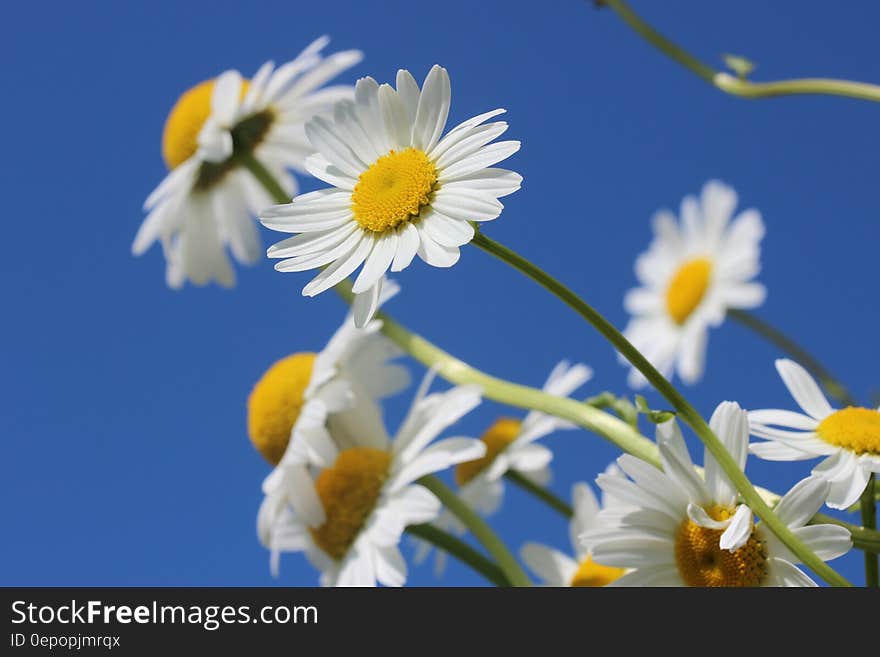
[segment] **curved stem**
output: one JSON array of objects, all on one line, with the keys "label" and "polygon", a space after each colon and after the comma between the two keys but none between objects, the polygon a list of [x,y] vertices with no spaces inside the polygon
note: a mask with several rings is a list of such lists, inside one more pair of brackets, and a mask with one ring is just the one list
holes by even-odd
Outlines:
[{"label": "curved stem", "polygon": [[716,70],[668,39],[635,13],[624,0],[602,0],[602,4],[611,8],[632,29],[654,47],[695,74],[709,84],[726,93],[739,97],[752,99],[793,95],[828,95],[849,97],[869,101],[880,102],[880,85],[846,80],[822,78],[805,78],[756,83]]},{"label": "curved stem", "polygon": [[461,521],[494,558],[507,579],[512,586],[531,586],[531,582],[514,557],[485,521],[471,509],[451,490],[436,476],[430,475],[421,478],[417,482],[435,494],[442,504]]},{"label": "curved stem", "polygon": [[449,533],[433,525],[427,524],[411,525],[406,528],[407,533],[429,543],[451,555],[463,563],[471,567],[475,571],[497,586],[509,586],[510,584],[506,577],[497,564],[487,558],[465,542]]},{"label": "curved stem", "polygon": [[558,512],[562,515],[568,518],[572,517],[574,512],[571,506],[548,489],[537,484],[519,472],[511,469],[504,474],[504,477],[543,502],[552,509]]},{"label": "curved stem", "polygon": [[647,380],[676,410],[680,418],[693,429],[749,507],[783,543],[820,577],[830,584],[841,586],[852,586],[849,582],[835,571],[807,547],[769,507],[699,413],[693,407],[663,375],[603,316],[568,288],[539,268],[509,249],[477,232],[472,243],[529,277],[566,303],[605,337]]},{"label": "curved stem", "polygon": [[781,349],[815,376],[831,397],[847,406],[856,406],[857,404],[844,385],[839,382],[821,363],[796,343],[776,328],[752,314],[742,310],[734,309],[729,309],[726,314],[731,318]]},{"label": "curved stem", "polygon": [[[876,475],[872,473],[869,477],[866,487],[861,496],[861,513],[862,523],[865,528],[871,530],[876,529],[876,514],[875,487]],[[870,553],[866,551],[864,555],[865,560],[866,586],[871,587],[876,587],[880,586],[880,574],[878,574],[878,555]]]}]

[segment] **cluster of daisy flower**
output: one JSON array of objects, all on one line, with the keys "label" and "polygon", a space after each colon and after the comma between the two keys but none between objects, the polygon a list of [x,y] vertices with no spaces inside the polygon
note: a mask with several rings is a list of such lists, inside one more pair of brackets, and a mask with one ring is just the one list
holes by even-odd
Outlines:
[{"label": "cluster of daisy flower", "polygon": [[[535,409],[522,418],[500,417],[480,437],[442,436],[479,404],[486,390],[472,383],[439,390],[431,369],[416,390],[408,413],[395,433],[385,427],[383,402],[411,385],[401,348],[384,335],[388,320],[378,309],[400,291],[387,273],[404,271],[416,257],[435,267],[452,267],[483,224],[502,214],[501,198],[520,189],[520,175],[494,166],[519,150],[518,141],[496,141],[508,128],[495,108],[446,130],[451,100],[450,78],[444,67],[431,67],[421,86],[407,70],[398,71],[394,87],[364,76],[353,86],[327,84],[362,59],[356,50],[326,55],[327,38],[320,38],[282,67],[268,62],[248,80],[230,70],[183,93],[167,119],[161,149],[170,172],[145,202],[147,215],[134,240],[133,252],[140,255],[158,240],[165,255],[167,285],[235,284],[229,253],[240,263],[256,263],[263,251],[257,224],[292,235],[267,250],[280,272],[319,271],[302,291],[308,297],[348,283],[354,300],[345,321],[321,351],[292,353],[272,365],[255,385],[248,400],[248,432],[253,445],[273,468],[263,482],[256,529],[276,575],[283,552],[302,552],[319,572],[323,586],[400,586],[407,581],[407,563],[400,550],[404,531],[429,527],[456,542],[474,527],[473,516],[491,517],[503,506],[506,480],[548,496],[553,452],[540,440],[575,423]],[[651,418],[656,424],[657,465],[625,453],[598,477],[601,503],[588,483],[575,484],[569,514],[573,555],[533,542],[521,547],[521,561],[549,586],[813,586],[814,582],[799,566],[800,556],[756,518],[719,462],[707,450],[701,468],[694,465],[676,417]],[[624,335],[664,377],[694,384],[704,373],[709,332],[733,312],[756,308],[765,300],[766,289],[757,281],[764,224],[758,210],[737,211],[738,197],[729,185],[710,180],[698,196],[683,199],[679,217],[665,210],[653,217],[654,242],[635,264],[639,284],[623,301],[632,318]],[[774,515],[822,561],[837,558],[853,547],[850,529],[814,519],[821,507],[844,509],[856,502],[880,470],[880,410],[851,406],[835,411],[807,370],[791,360],[778,360],[777,371],[803,413],[786,410],[744,410],[733,401],[719,404],[708,425],[742,472],[749,452],[768,460],[826,459],[775,503]],[[551,372],[542,390],[547,398],[569,398],[593,376],[587,365],[562,361]],[[425,482],[447,469],[458,499],[474,516],[444,504]],[[300,195],[293,173],[312,176],[329,186]],[[431,532],[417,532],[415,562],[428,556]],[[644,371],[633,368],[628,382],[636,389],[646,385]],[[442,571],[445,551],[437,551],[437,572]]]}]

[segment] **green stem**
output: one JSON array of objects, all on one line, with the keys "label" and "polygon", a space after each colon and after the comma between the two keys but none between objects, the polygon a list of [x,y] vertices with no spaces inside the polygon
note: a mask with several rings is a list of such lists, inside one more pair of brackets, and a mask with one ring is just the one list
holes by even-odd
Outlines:
[{"label": "green stem", "polygon": [[436,476],[429,475],[419,479],[418,483],[434,493],[444,506],[462,522],[495,560],[503,573],[512,586],[531,586],[531,582],[514,557],[503,543],[485,521],[469,507]]},{"label": "green stem", "polygon": [[828,95],[848,97],[876,102],[880,102],[880,86],[862,82],[822,78],[805,78],[756,83],[716,70],[668,39],[635,13],[624,0],[603,0],[603,4],[613,9],[625,23],[654,47],[698,76],[713,87],[731,95],[751,99],[793,95]]},{"label": "green stem", "polygon": [[736,309],[729,309],[726,315],[783,350],[815,376],[831,397],[847,406],[856,406],[857,404],[844,385],[839,382],[818,360],[776,328],[748,312]]},{"label": "green stem", "polygon": [[730,454],[702,417],[666,378],[603,316],[568,288],[539,268],[506,247],[480,233],[476,233],[472,243],[529,277],[566,303],[605,337],[646,379],[676,410],[680,418],[693,429],[749,507],[784,544],[820,577],[830,584],[840,586],[852,586],[849,582],[835,571],[807,547],[776,515],[764,501]]},{"label": "green stem", "polygon": [[[861,497],[861,513],[862,523],[865,528],[871,530],[876,529],[876,514],[875,487],[876,475],[872,473],[864,490]],[[880,586],[878,572],[878,556],[866,551],[864,554],[866,578],[866,586],[876,588]]]},{"label": "green stem", "polygon": [[250,171],[250,172],[272,197],[279,204],[290,203],[291,199],[272,174],[255,158],[251,152],[242,151],[234,153],[234,159],[242,166]]},{"label": "green stem", "polygon": [[566,502],[547,489],[537,484],[516,470],[509,470],[505,473],[504,477],[513,483],[534,496],[543,502],[548,506],[562,515],[570,519],[573,515],[573,508]]},{"label": "green stem", "polygon": [[468,566],[494,584],[502,587],[510,585],[505,575],[497,565],[465,542],[449,533],[431,524],[410,525],[406,529],[407,533],[429,543],[451,555]]}]

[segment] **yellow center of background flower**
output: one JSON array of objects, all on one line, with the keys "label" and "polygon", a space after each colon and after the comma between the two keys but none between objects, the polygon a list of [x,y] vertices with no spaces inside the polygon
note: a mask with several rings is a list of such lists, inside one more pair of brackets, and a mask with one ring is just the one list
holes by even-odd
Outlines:
[{"label": "yellow center of background flower", "polygon": [[290,434],[304,403],[304,393],[310,382],[316,354],[304,352],[291,355],[278,361],[268,369],[254,387],[248,399],[248,432],[251,442],[264,458],[273,465],[277,465],[283,456],[290,438]]},{"label": "yellow center of background flower", "polygon": [[[198,136],[205,122],[211,113],[211,99],[216,81],[212,79],[200,83],[183,93],[173,107],[166,120],[162,140],[162,154],[168,169],[174,169],[195,154],[198,148]],[[248,80],[242,80],[241,98],[243,98],[248,88]]]},{"label": "yellow center of background flower", "polygon": [[338,561],[343,558],[376,505],[391,462],[390,454],[379,449],[359,447],[342,450],[333,466],[322,471],[317,478],[315,485],[327,518],[322,526],[309,530],[315,543],[327,554]]},{"label": "yellow center of background flower", "polygon": [[[687,518],[680,526],[676,534],[674,551],[678,570],[685,584],[692,587],[751,587],[760,586],[766,575],[767,554],[765,544],[755,535],[754,528],[745,545],[733,552],[721,548],[719,544],[723,530],[708,529],[700,526]],[[732,510],[717,506],[707,509],[707,513],[715,520],[725,520],[732,516]]]},{"label": "yellow center of background flower", "polygon": [[428,204],[437,179],[437,169],[424,152],[414,148],[408,148],[402,151],[392,151],[380,158],[361,174],[352,194],[352,209],[357,222],[363,229],[375,232],[384,232],[419,215],[422,208]]},{"label": "yellow center of background flower", "polygon": [[674,274],[668,286],[666,293],[666,306],[669,316],[679,325],[684,324],[703,299],[710,283],[713,266],[711,260],[704,258],[697,258],[684,263]]},{"label": "yellow center of background flower", "polygon": [[857,407],[848,407],[831,414],[820,423],[817,429],[817,434],[825,441],[833,445],[845,448],[859,454],[869,454],[880,455],[880,412],[872,409]]},{"label": "yellow center of background flower", "polygon": [[481,439],[486,446],[486,452],[483,457],[457,465],[455,471],[455,480],[457,485],[461,486],[469,482],[492,463],[499,453],[508,447],[519,435],[521,428],[521,421],[511,418],[500,418],[485,432]]},{"label": "yellow center of background flower", "polygon": [[570,583],[570,587],[603,587],[614,581],[620,577],[625,573],[625,569],[601,565],[596,563],[588,556],[580,564]]}]

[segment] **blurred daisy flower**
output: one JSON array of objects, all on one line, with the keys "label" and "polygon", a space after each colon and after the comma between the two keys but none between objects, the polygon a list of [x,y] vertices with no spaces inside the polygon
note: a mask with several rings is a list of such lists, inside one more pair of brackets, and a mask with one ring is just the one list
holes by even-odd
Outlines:
[{"label": "blurred daisy flower", "polygon": [[[551,478],[550,463],[554,455],[550,449],[534,442],[559,430],[577,428],[570,422],[532,410],[523,420],[501,417],[479,439],[487,448],[480,458],[460,463],[455,470],[454,475],[459,497],[474,510],[485,516],[495,513],[501,505],[504,497],[504,474],[512,469],[540,486],[546,485]],[[582,364],[573,365],[563,360],[552,371],[543,387],[544,392],[557,396],[569,396],[591,378],[593,370]],[[443,529],[459,534],[465,533],[466,529],[454,515],[445,511],[436,524]],[[429,555],[430,547],[426,542],[415,540],[417,547],[416,561],[421,562]],[[436,572],[439,576],[445,566],[446,553],[437,552]]]},{"label": "blurred daisy flower", "polygon": [[[619,466],[633,481],[601,475],[597,480],[602,490],[632,507],[632,511],[614,514],[617,525],[586,531],[582,538],[597,562],[633,570],[614,582],[612,586],[688,586],[703,587],[816,586],[814,582],[796,566],[797,558],[763,525],[754,523],[750,508],[737,502],[737,492],[709,452],[705,452],[705,481],[695,468],[675,419],[658,426],[658,442],[664,471],[627,454],[618,459]],[[827,499],[829,483],[813,476],[796,484],[775,506],[776,515],[820,558],[828,560],[841,556],[852,547],[849,531],[833,524],[806,525]],[[745,466],[748,450],[748,418],[746,412],[733,402],[724,402],[715,410],[709,424],[741,469]]]},{"label": "blurred daisy flower", "polygon": [[[737,194],[732,188],[718,181],[710,181],[704,185],[700,199],[688,195],[681,203],[681,226],[672,213],[663,209],[653,217],[654,240],[648,250],[637,258],[635,270],[641,286],[629,291],[624,300],[625,309],[633,316],[625,331],[626,338],[668,379],[676,372],[685,383],[692,384],[701,378],[704,370],[708,328],[721,325],[729,308],[750,309],[760,305],[766,297],[765,287],[752,280],[760,271],[760,242],[764,234],[764,226],[759,212],[754,209],[745,210],[732,219],[737,205]],[[645,378],[633,367],[629,379],[631,387],[643,387]]]},{"label": "blurred daisy flower", "polygon": [[378,285],[386,271],[401,271],[417,256],[435,267],[450,267],[459,260],[459,248],[474,237],[473,223],[496,219],[504,208],[498,199],[520,188],[521,175],[491,166],[518,151],[519,141],[492,142],[507,130],[506,122],[485,122],[505,111],[498,109],[467,120],[442,137],[450,107],[451,93],[449,76],[443,67],[433,66],[420,89],[409,71],[398,71],[396,89],[367,77],[357,81],[354,101],[336,104],[332,118],[317,117],[306,125],[306,132],[317,153],[306,160],[307,171],[333,187],[295,197],[290,204],[273,207],[259,213],[262,223],[273,230],[299,234],[273,245],[267,255],[284,259],[275,265],[278,271],[291,272],[324,268],[303,290],[304,296],[315,296],[337,284],[363,265],[354,283],[356,323],[361,326],[372,316],[379,294]]},{"label": "blurred daisy flower", "polygon": [[296,193],[297,184],[289,169],[304,171],[303,163],[312,150],[305,135],[304,124],[316,114],[328,110],[335,102],[353,96],[351,86],[318,87],[361,60],[361,52],[351,50],[323,57],[321,52],[329,40],[324,36],[311,44],[295,59],[275,69],[273,62],[264,63],[251,80],[244,80],[238,72],[231,69],[184,92],[172,109],[164,127],[161,153],[170,172],[147,199],[143,207],[148,214],[137,233],[131,250],[141,256],[156,240],[160,241],[166,258],[166,278],[168,286],[178,289],[188,280],[200,286],[214,280],[226,288],[235,284],[235,273],[226,252],[227,246],[240,263],[252,264],[262,257],[262,245],[254,215],[275,202],[254,177],[239,164],[238,157],[253,156],[271,173],[290,197]]},{"label": "blurred daisy flower", "polygon": [[393,440],[379,427],[364,426],[346,439],[344,448],[332,425],[318,452],[322,455],[315,478],[305,469],[295,472],[293,487],[302,493],[304,502],[297,510],[286,508],[276,534],[274,548],[281,551],[301,551],[321,573],[320,581],[323,586],[401,586],[406,582],[406,564],[398,548],[403,531],[408,525],[425,523],[435,519],[442,504],[429,490],[413,482],[424,476],[480,456],[486,448],[480,441],[467,438],[450,438],[429,444],[441,433],[480,403],[480,389],[475,386],[459,386],[442,393],[426,394],[433,377],[431,371],[424,381],[402,426]]},{"label": "blurred daisy flower", "polygon": [[[556,587],[600,587],[605,586],[622,576],[626,570],[620,568],[605,566],[593,561],[589,553],[583,546],[579,538],[584,532],[601,527],[599,516],[600,508],[609,508],[615,504],[612,497],[604,493],[601,506],[589,485],[581,481],[572,487],[573,514],[570,524],[570,537],[574,558],[546,545],[528,542],[521,550],[521,557],[527,566],[541,578],[545,585]],[[622,476],[616,466],[612,465],[605,472],[610,476]]]},{"label": "blurred daisy flower", "polygon": [[[310,465],[324,462],[328,457],[326,445],[335,439],[338,447],[355,443],[353,436],[362,431],[375,435],[384,429],[379,401],[404,389],[410,382],[409,374],[403,366],[393,362],[402,352],[381,334],[382,322],[374,319],[362,329],[355,328],[350,314],[320,353],[302,352],[283,358],[268,369],[254,387],[248,399],[248,434],[254,446],[274,468],[263,484],[264,499],[258,514],[258,534],[264,545],[271,546],[276,524],[286,506],[303,504],[303,492],[294,487],[299,480],[293,474],[303,471]],[[383,302],[399,291],[396,283],[386,281]]]},{"label": "blurred daisy flower", "polygon": [[776,409],[756,410],[749,413],[750,430],[753,435],[770,441],[750,444],[750,451],[761,458],[778,461],[794,461],[822,457],[826,457],[811,473],[824,478],[831,484],[827,502],[831,508],[845,509],[856,502],[864,490],[872,473],[880,473],[880,409],[849,407],[839,410],[832,408],[816,382],[803,367],[791,360],[781,359],[776,361],[776,368],[788,390],[804,413]]}]

